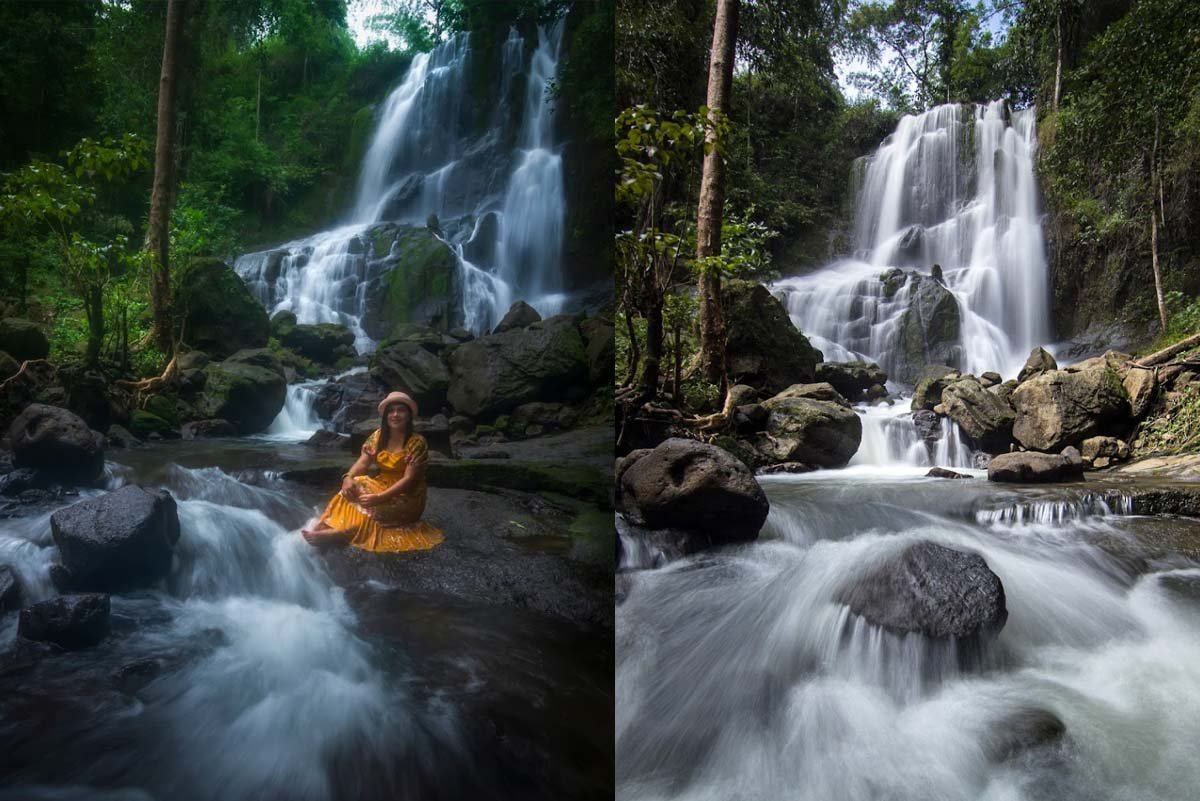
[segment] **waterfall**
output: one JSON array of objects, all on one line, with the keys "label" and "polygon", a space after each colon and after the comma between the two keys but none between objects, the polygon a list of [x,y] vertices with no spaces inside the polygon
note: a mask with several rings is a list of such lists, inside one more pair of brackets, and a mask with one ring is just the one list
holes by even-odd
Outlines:
[{"label": "waterfall", "polygon": [[894,466],[909,466],[969,468],[974,466],[973,453],[958,426],[948,418],[941,418],[935,440],[927,441],[917,429],[910,411],[910,399],[903,397],[892,406],[880,405],[859,408],[862,425],[862,441],[849,465]]},{"label": "waterfall", "polygon": [[359,353],[369,352],[386,333],[384,324],[366,325],[370,304],[383,296],[382,279],[399,264],[396,252],[377,252],[376,234],[384,224],[420,230],[426,229],[454,254],[458,275],[451,277],[454,314],[441,324],[461,324],[482,335],[493,327],[514,300],[524,299],[546,316],[572,306],[562,268],[565,209],[561,144],[555,140],[552,95],[559,64],[563,19],[537,29],[537,44],[531,44],[513,27],[489,64],[474,63],[487,54],[474,51],[469,33],[459,33],[429,53],[415,56],[404,78],[383,103],[360,171],[353,205],[341,226],[264,251],[237,257],[234,267],[269,313],[293,311],[299,323],[341,323],[354,332]]},{"label": "waterfall", "polygon": [[1034,171],[1035,109],[1010,112],[1002,100],[983,106],[944,105],[915,116],[905,116],[876,152],[858,164],[858,186],[853,223],[854,254],[809,275],[785,279],[774,285],[795,323],[830,360],[866,359],[880,363],[895,383],[911,385],[924,364],[941,362],[973,374],[992,370],[1014,377],[1031,349],[1048,342],[1048,282]]}]

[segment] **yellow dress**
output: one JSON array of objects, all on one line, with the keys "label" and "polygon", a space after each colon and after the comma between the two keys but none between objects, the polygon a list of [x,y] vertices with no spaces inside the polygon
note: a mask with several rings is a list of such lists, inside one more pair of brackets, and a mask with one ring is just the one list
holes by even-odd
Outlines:
[{"label": "yellow dress", "polygon": [[[444,540],[443,532],[420,519],[426,503],[426,483],[423,477],[416,485],[390,499],[384,504],[368,508],[346,499],[339,493],[332,497],[320,520],[334,529],[351,533],[349,544],[362,549],[377,552],[397,552],[432,549]],[[384,491],[403,478],[409,464],[424,465],[428,458],[428,447],[424,438],[416,434],[409,436],[402,450],[377,450],[378,429],[369,438],[366,445],[376,449],[374,460],[381,470],[377,476],[357,476],[352,479],[362,493],[378,493]]]}]

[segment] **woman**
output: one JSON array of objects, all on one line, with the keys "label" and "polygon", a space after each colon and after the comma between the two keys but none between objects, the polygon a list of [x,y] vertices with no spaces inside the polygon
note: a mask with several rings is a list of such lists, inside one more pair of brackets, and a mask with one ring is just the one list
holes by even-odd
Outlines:
[{"label": "woman", "polygon": [[[380,425],[363,446],[361,456],[343,477],[341,490],[329,503],[315,527],[301,532],[309,544],[320,545],[341,541],[369,551],[394,552],[431,549],[445,539],[441,531],[420,519],[426,503],[425,473],[428,449],[425,439],[412,431],[418,408],[415,401],[403,392],[392,392],[379,403]],[[381,469],[376,477],[366,474],[373,462]]]}]

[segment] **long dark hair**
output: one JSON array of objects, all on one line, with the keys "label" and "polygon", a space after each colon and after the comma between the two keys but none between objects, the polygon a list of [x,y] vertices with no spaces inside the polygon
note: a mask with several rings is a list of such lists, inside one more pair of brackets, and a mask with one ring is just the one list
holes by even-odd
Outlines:
[{"label": "long dark hair", "polygon": [[404,435],[405,444],[413,434],[414,422],[414,416],[410,407],[400,401],[396,401],[384,408],[380,418],[380,434],[377,445],[377,450],[386,450],[390,434],[390,428],[387,422],[387,414],[391,407],[397,405],[404,405],[410,412]]}]

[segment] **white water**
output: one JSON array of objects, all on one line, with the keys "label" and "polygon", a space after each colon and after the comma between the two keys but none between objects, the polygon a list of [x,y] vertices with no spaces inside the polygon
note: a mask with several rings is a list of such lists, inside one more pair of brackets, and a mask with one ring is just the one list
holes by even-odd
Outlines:
[{"label": "white water", "polygon": [[[439,218],[439,237],[457,256],[460,305],[456,321],[478,333],[489,332],[516,299],[524,299],[545,317],[570,307],[573,298],[564,291],[562,251],[565,204],[560,143],[555,141],[550,91],[557,75],[563,26],[563,20],[538,30],[536,46],[530,48],[514,28],[500,51],[498,96],[474,97],[473,52],[468,34],[460,34],[413,61],[403,81],[384,102],[360,172],[355,202],[345,225],[266,251],[239,256],[234,266],[269,312],[293,311],[300,323],[338,322],[352,328],[359,352],[372,351],[376,341],[362,327],[368,289],[393,266],[384,253],[371,254],[370,227],[386,221],[423,228],[431,214]],[[519,125],[515,149],[503,146],[505,130]],[[480,114],[489,122],[482,135],[477,130]],[[523,78],[524,92],[515,88]]]},{"label": "white water", "polygon": [[973,453],[957,425],[948,418],[941,418],[937,439],[930,445],[923,440],[913,423],[909,398],[901,397],[893,404],[858,407],[862,425],[862,441],[849,465],[872,465],[882,467],[909,466],[967,468],[973,467]]},{"label": "white water", "polygon": [[830,360],[865,359],[879,363],[892,377],[919,372],[921,365],[905,365],[902,344],[903,314],[915,303],[917,282],[910,280],[893,296],[887,297],[880,276],[894,266],[929,276],[933,264],[942,266],[945,286],[952,292],[961,318],[959,338],[944,356],[952,366],[976,374],[992,370],[1013,378],[1032,348],[1048,342],[1048,283],[1034,169],[1036,138],[1034,109],[1012,112],[1009,122],[1004,104],[1000,100],[985,106],[946,105],[901,120],[895,132],[861,165],[853,232],[855,253],[812,274],[780,281],[775,286],[794,322]]},{"label": "white water", "polygon": [[[1035,503],[984,483],[903,478],[901,468],[856,468],[763,480],[772,505],[759,543],[630,574],[625,602],[618,607],[617,722],[618,799],[777,801],[1049,801],[1180,801],[1193,797],[1200,773],[1193,749],[1200,727],[1200,633],[1194,601],[1164,588],[1166,576],[1200,578],[1196,564],[1179,559],[1164,572],[1132,579],[1119,559],[1095,544],[1115,538],[1136,544],[1128,524],[1088,498],[1046,497]],[[981,670],[960,668],[952,646],[915,635],[894,635],[858,620],[834,599],[837,591],[905,544],[919,539],[981,554],[1004,584],[1009,618],[997,640],[985,649]],[[1065,739],[1005,760],[994,752],[1015,729],[1010,716],[1029,710],[1049,711],[1065,724]],[[999,514],[1014,497],[1029,513]],[[999,513],[972,519],[969,511],[978,504]]]}]

